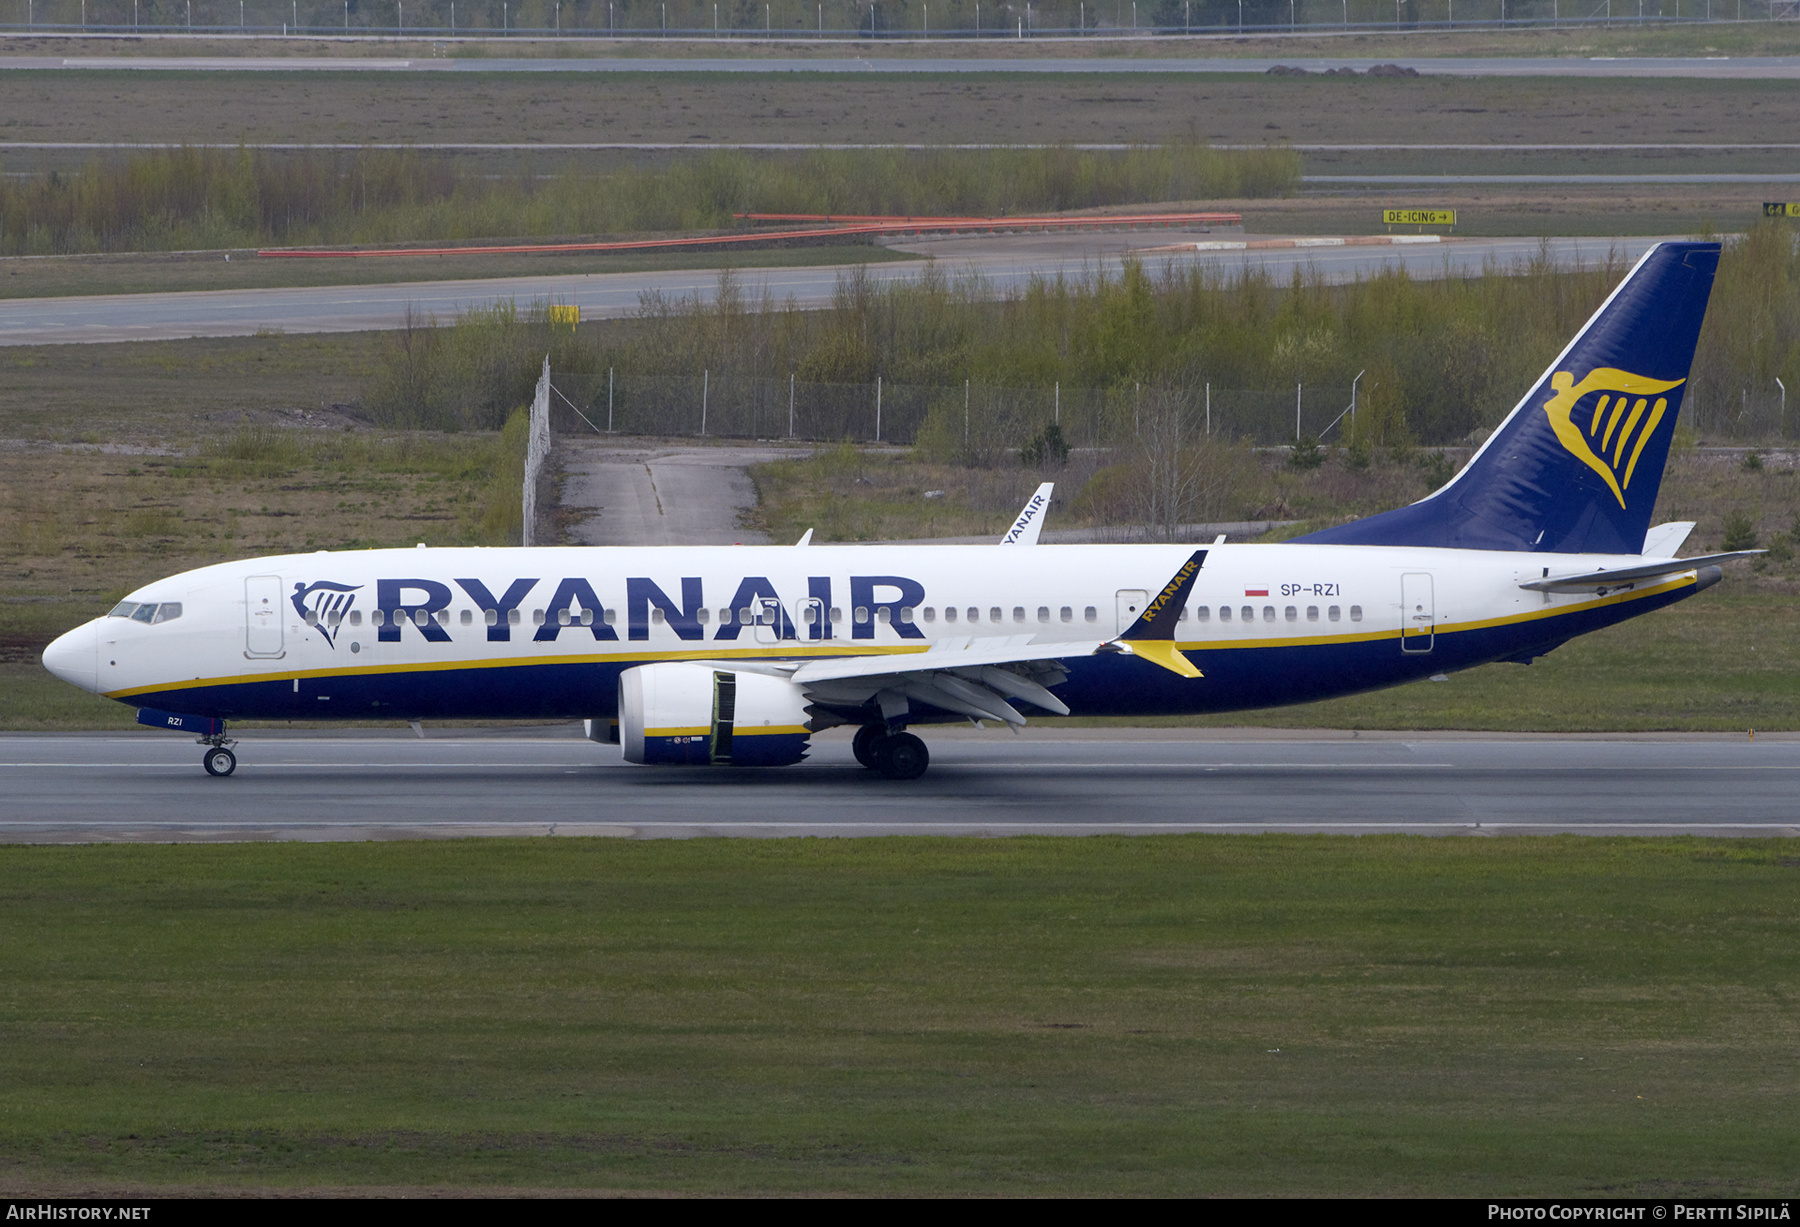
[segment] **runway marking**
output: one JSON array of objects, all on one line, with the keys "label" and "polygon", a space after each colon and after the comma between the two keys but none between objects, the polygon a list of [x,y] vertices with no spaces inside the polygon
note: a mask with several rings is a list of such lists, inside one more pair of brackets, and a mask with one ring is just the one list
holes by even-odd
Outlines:
[{"label": "runway marking", "polygon": [[[1144,770],[1161,769],[1280,769],[1355,770],[1455,768],[1457,763],[1316,763],[1108,762],[1090,765],[1043,762],[1029,760],[948,762],[939,759],[939,767],[1004,768],[1079,772],[1118,769]],[[566,769],[571,765],[568,761],[544,762],[339,762],[284,761],[240,764],[240,769],[249,768],[259,771],[303,769],[385,769],[450,771],[476,769]],[[0,764],[0,770],[11,768],[126,768],[189,769],[191,764],[158,762],[22,762]],[[626,764],[611,761],[576,763],[576,767],[617,768]],[[850,763],[817,763],[813,766],[846,766]]]},{"label": "runway marking", "polygon": [[[1199,760],[1194,763],[1048,763],[1031,759],[968,759],[964,761],[942,757],[935,762],[937,770],[1026,770],[1080,774],[1118,770],[1283,770],[1315,770],[1319,772],[1381,772],[1385,770],[1514,770],[1511,765],[1474,763],[1208,763]],[[605,763],[467,763],[354,763],[290,761],[283,763],[239,763],[239,770],[278,772],[285,770],[400,770],[404,772],[460,772],[464,770],[566,770],[570,766],[610,771],[627,765],[612,760]],[[1632,772],[1687,775],[1702,772],[1800,772],[1800,763],[1697,763],[1691,766],[1647,764],[1631,768]],[[46,768],[52,770],[107,768],[152,768],[158,770],[191,770],[192,763],[0,763],[0,771],[12,768]],[[1576,770],[1579,762],[1564,766],[1550,765],[1550,770]],[[847,763],[813,763],[809,766],[851,766]],[[692,779],[716,779],[700,771]],[[657,774],[658,779],[670,779],[670,775]]]},{"label": "runway marking", "polygon": [[786,831],[816,831],[820,829],[854,829],[858,831],[917,831],[921,829],[1092,829],[1096,831],[1216,831],[1220,829],[1311,829],[1328,828],[1493,831],[1504,829],[1650,829],[1661,831],[1720,828],[1747,829],[1754,831],[1800,831],[1796,822],[1758,822],[1750,819],[1713,822],[1645,822],[1631,818],[1590,822],[1495,822],[1445,819],[1440,822],[1402,822],[1294,820],[1215,822],[1095,822],[1085,819],[1039,819],[1026,822],[843,822],[827,818],[811,822],[773,822],[757,819],[657,820],[593,819],[577,822],[538,819],[531,822],[509,822],[503,819],[471,819],[464,822],[369,822],[360,819],[341,822],[126,822],[119,820],[58,819],[0,822],[0,829],[67,828],[173,831],[269,831],[273,829],[315,831],[339,829],[404,829],[408,831],[436,831],[440,829],[551,828],[558,826],[620,826],[635,829],[677,829],[691,832],[714,828],[782,829]]},{"label": "runway marking", "polygon": [[[0,151],[165,150],[176,149],[302,151],[589,152],[656,152],[691,149],[781,152],[844,151],[994,151],[1061,149],[1083,152],[1126,152],[1140,147],[1126,142],[1045,143],[825,142],[391,142],[225,142],[29,141],[0,141]],[[1800,150],[1800,143],[1726,143],[1704,142],[1545,144],[1541,143],[1443,144],[1283,143],[1282,147],[1301,152],[1703,152],[1732,151],[1775,152]],[[1214,150],[1263,150],[1264,144],[1211,143]]]}]

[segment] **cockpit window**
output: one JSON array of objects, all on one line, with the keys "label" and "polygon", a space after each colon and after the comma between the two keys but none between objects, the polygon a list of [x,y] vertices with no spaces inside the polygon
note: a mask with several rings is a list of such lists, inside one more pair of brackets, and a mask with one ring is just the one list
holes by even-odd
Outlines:
[{"label": "cockpit window", "polygon": [[178,602],[148,603],[127,602],[119,603],[107,616],[112,617],[126,617],[145,624],[158,624],[182,617],[182,604]]}]

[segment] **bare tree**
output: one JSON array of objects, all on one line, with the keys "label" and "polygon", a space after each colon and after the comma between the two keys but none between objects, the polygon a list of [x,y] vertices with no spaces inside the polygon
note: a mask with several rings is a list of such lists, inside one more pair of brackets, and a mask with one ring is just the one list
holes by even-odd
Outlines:
[{"label": "bare tree", "polygon": [[1191,390],[1145,390],[1139,417],[1131,486],[1134,524],[1153,540],[1174,541],[1181,535],[1182,526],[1215,518],[1237,483],[1238,467],[1234,445],[1196,429],[1194,396]]}]

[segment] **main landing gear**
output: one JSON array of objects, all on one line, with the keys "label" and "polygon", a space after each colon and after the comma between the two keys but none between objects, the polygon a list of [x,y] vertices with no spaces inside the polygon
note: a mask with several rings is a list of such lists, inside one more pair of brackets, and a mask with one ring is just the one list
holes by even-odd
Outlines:
[{"label": "main landing gear", "polygon": [[915,735],[904,732],[889,732],[884,724],[868,724],[859,729],[853,740],[853,753],[860,764],[890,779],[903,780],[915,779],[924,774],[929,764],[929,752],[924,742]]},{"label": "main landing gear", "polygon": [[198,743],[208,747],[202,759],[204,768],[209,775],[216,777],[227,777],[233,774],[237,765],[237,759],[231,747],[238,743],[234,740],[228,739],[223,734],[199,738]]}]

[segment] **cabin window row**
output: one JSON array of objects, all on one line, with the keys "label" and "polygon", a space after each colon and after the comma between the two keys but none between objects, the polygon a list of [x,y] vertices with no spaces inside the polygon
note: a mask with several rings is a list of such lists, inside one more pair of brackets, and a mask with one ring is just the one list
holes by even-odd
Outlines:
[{"label": "cabin window row", "polygon": [[[1217,621],[1251,623],[1298,622],[1302,617],[1301,607],[1289,605],[1279,611],[1274,605],[1220,606],[1216,610]],[[110,615],[160,622],[181,616],[179,603],[135,606],[125,602]],[[617,610],[556,610],[557,624],[589,626],[598,618],[606,625],[617,624]],[[746,607],[735,611],[725,607],[718,611],[720,625],[752,625],[759,619],[769,625],[774,613]],[[322,617],[309,609],[304,615],[305,623],[336,627],[347,621],[353,627],[363,625],[363,611],[331,612]],[[947,606],[941,610],[944,623],[982,623],[983,608]],[[450,611],[395,613],[395,625],[409,620],[422,627],[434,620],[442,626],[451,623]],[[1310,622],[1343,620],[1342,606],[1304,606],[1304,619]],[[1008,609],[994,605],[986,608],[986,622],[999,625],[1008,621]],[[799,613],[802,624],[816,625],[820,607],[804,603]],[[1212,606],[1194,606],[1191,610],[1193,619],[1204,624],[1216,617]],[[1010,607],[1010,622],[1021,625],[1033,620],[1025,606]],[[1056,622],[1073,623],[1076,617],[1074,606],[1061,606],[1054,615]],[[855,607],[852,618],[857,625],[867,625],[872,618],[869,607]],[[1053,622],[1052,607],[1037,606],[1034,620],[1043,625]],[[892,610],[882,605],[874,610],[874,620],[884,625],[892,622]],[[499,625],[502,616],[496,609],[481,610],[485,626]],[[938,620],[937,606],[920,607],[918,615],[927,624]],[[1090,624],[1098,621],[1098,608],[1088,605],[1081,610],[1081,620]],[[367,615],[370,626],[386,625],[384,611],[376,609]],[[506,612],[506,623],[516,626],[523,622],[522,610],[514,609]],[[474,625],[474,611],[464,608],[456,619],[464,626]],[[899,621],[910,624],[916,619],[913,607],[901,607]],[[1348,606],[1349,620],[1356,623],[1364,619],[1361,605]],[[532,610],[532,625],[543,625],[547,619],[546,610]],[[651,608],[651,621],[660,625],[666,621],[663,609]],[[711,621],[711,610],[701,608],[695,618],[701,625]],[[832,607],[828,618],[835,623],[844,621],[842,608]],[[1178,620],[1189,621],[1190,609],[1184,606]]]},{"label": "cabin window row", "polygon": [[[1289,605],[1278,611],[1276,606],[1266,605],[1259,607],[1246,604],[1235,608],[1228,605],[1219,606],[1216,612],[1217,620],[1223,623],[1235,621],[1250,623],[1259,620],[1266,623],[1281,621],[1292,623],[1303,619],[1309,622],[1319,622],[1323,611],[1324,620],[1335,623],[1343,620],[1344,612],[1342,606],[1334,605],[1323,608],[1313,605],[1305,606],[1303,616],[1301,607]],[[1200,622],[1208,622],[1215,616],[1212,607],[1197,606],[1192,608],[1195,619]],[[1350,622],[1363,621],[1363,608],[1359,605],[1352,605],[1347,608]],[[1179,620],[1187,621],[1189,611],[1183,608]]]}]

